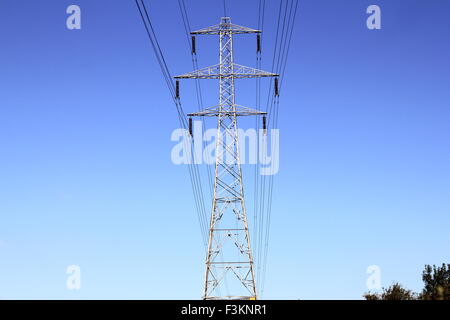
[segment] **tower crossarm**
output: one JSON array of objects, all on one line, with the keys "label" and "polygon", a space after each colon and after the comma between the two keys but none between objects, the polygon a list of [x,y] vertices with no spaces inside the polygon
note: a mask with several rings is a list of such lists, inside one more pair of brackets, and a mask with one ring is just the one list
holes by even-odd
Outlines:
[{"label": "tower crossarm", "polygon": [[175,77],[175,79],[216,79],[227,78],[231,77],[235,79],[249,78],[272,77],[278,77],[279,75],[277,74],[249,67],[237,64],[234,63],[232,66],[228,66],[225,68],[221,68],[221,64],[211,66],[197,70],[181,75]]},{"label": "tower crossarm", "polygon": [[[259,30],[253,29],[246,27],[241,26],[227,22],[223,22],[225,23],[215,25],[195,31],[191,31],[191,35],[218,35],[225,30],[228,32],[235,34],[250,34],[254,33],[258,34],[262,32]],[[229,20],[224,20],[227,21]]]},{"label": "tower crossarm", "polygon": [[263,112],[258,110],[242,106],[237,105],[229,106],[221,106],[216,106],[204,109],[198,112],[187,114],[187,116],[192,117],[206,117],[229,116],[247,116],[262,115],[266,115],[268,112]]}]

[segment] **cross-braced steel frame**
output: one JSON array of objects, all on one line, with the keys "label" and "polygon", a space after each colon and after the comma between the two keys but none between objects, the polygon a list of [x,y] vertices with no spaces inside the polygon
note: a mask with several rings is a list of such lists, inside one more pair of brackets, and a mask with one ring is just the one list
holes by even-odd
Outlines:
[{"label": "cross-braced steel frame", "polygon": [[[218,106],[207,108],[199,112],[188,114],[188,116],[214,116],[218,118],[216,145],[216,153],[214,191],[208,241],[203,299],[257,299],[257,293],[254,270],[254,262],[251,247],[244,196],[244,190],[239,150],[237,116],[263,115],[267,113],[236,105],[235,100],[235,79],[240,78],[274,77],[279,75],[268,72],[235,64],[233,57],[233,34],[243,34],[260,33],[260,31],[232,24],[230,17],[223,17],[220,24],[207,28],[192,32],[191,35],[219,35],[220,41],[220,63],[214,66],[197,70],[174,78],[179,79],[219,79],[220,97]],[[224,295],[223,290],[229,291]]]}]

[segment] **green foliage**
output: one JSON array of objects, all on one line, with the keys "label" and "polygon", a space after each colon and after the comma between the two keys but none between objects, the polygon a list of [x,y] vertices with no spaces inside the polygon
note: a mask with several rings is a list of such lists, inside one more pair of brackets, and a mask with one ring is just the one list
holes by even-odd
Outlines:
[{"label": "green foliage", "polygon": [[397,283],[392,284],[389,288],[383,288],[381,293],[375,293],[367,292],[362,296],[367,300],[450,300],[450,264],[442,264],[442,266],[430,265],[426,265],[422,274],[422,278],[424,283],[424,287],[422,291],[419,295],[408,289],[404,288],[401,284]]},{"label": "green foliage", "polygon": [[368,292],[369,293],[366,293],[362,296],[367,300],[381,300],[381,295],[379,294]]},{"label": "green foliage", "polygon": [[383,288],[381,293],[371,293],[369,292],[364,294],[363,297],[367,300],[417,300],[417,294],[410,290],[405,288],[399,283],[395,283],[387,288]]},{"label": "green foliage", "polygon": [[418,298],[425,300],[450,300],[450,264],[442,264],[442,267],[426,265],[422,274],[422,278],[424,283],[424,289]]}]

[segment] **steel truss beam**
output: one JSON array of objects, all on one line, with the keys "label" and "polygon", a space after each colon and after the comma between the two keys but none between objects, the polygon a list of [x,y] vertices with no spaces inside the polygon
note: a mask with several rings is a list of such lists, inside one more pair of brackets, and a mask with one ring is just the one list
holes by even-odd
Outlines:
[{"label": "steel truss beam", "polygon": [[[237,64],[233,64],[229,67],[223,68],[221,64],[217,64],[181,75],[174,77],[177,79],[219,79],[228,77],[232,77],[235,79],[251,78],[268,77],[273,77],[279,75],[273,73],[249,67]],[[224,71],[225,73],[221,73]]]},{"label": "steel truss beam", "polygon": [[[187,114],[188,116],[217,117],[218,121],[217,128],[214,192],[209,232],[208,249],[207,253],[203,299],[257,299],[257,292],[254,273],[254,262],[251,247],[244,196],[244,190],[240,158],[237,120],[237,116],[265,115],[265,112],[237,105],[235,101],[235,79],[265,77],[276,77],[276,74],[236,64],[233,60],[233,34],[241,34],[260,33],[260,31],[232,24],[230,17],[223,17],[220,24],[193,32],[191,34],[219,35],[220,41],[220,64],[198,70],[175,77],[177,79],[218,79],[220,93],[219,104],[196,113]],[[231,294],[222,294],[223,290],[231,290]]]}]

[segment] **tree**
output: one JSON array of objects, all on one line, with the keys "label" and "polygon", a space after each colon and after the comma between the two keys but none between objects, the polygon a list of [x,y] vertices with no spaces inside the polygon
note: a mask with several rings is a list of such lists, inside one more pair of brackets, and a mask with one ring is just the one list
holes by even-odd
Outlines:
[{"label": "tree", "polygon": [[450,264],[442,264],[442,267],[426,265],[422,274],[422,278],[424,283],[424,289],[418,298],[425,300],[450,300]]},{"label": "tree", "polygon": [[379,294],[369,292],[367,293],[366,293],[362,296],[367,300],[381,300],[381,298],[380,294]]},{"label": "tree", "polygon": [[381,293],[373,293],[369,292],[364,294],[363,297],[367,300],[417,300],[417,294],[410,290],[405,288],[399,283],[395,283],[387,288],[383,288]]}]

